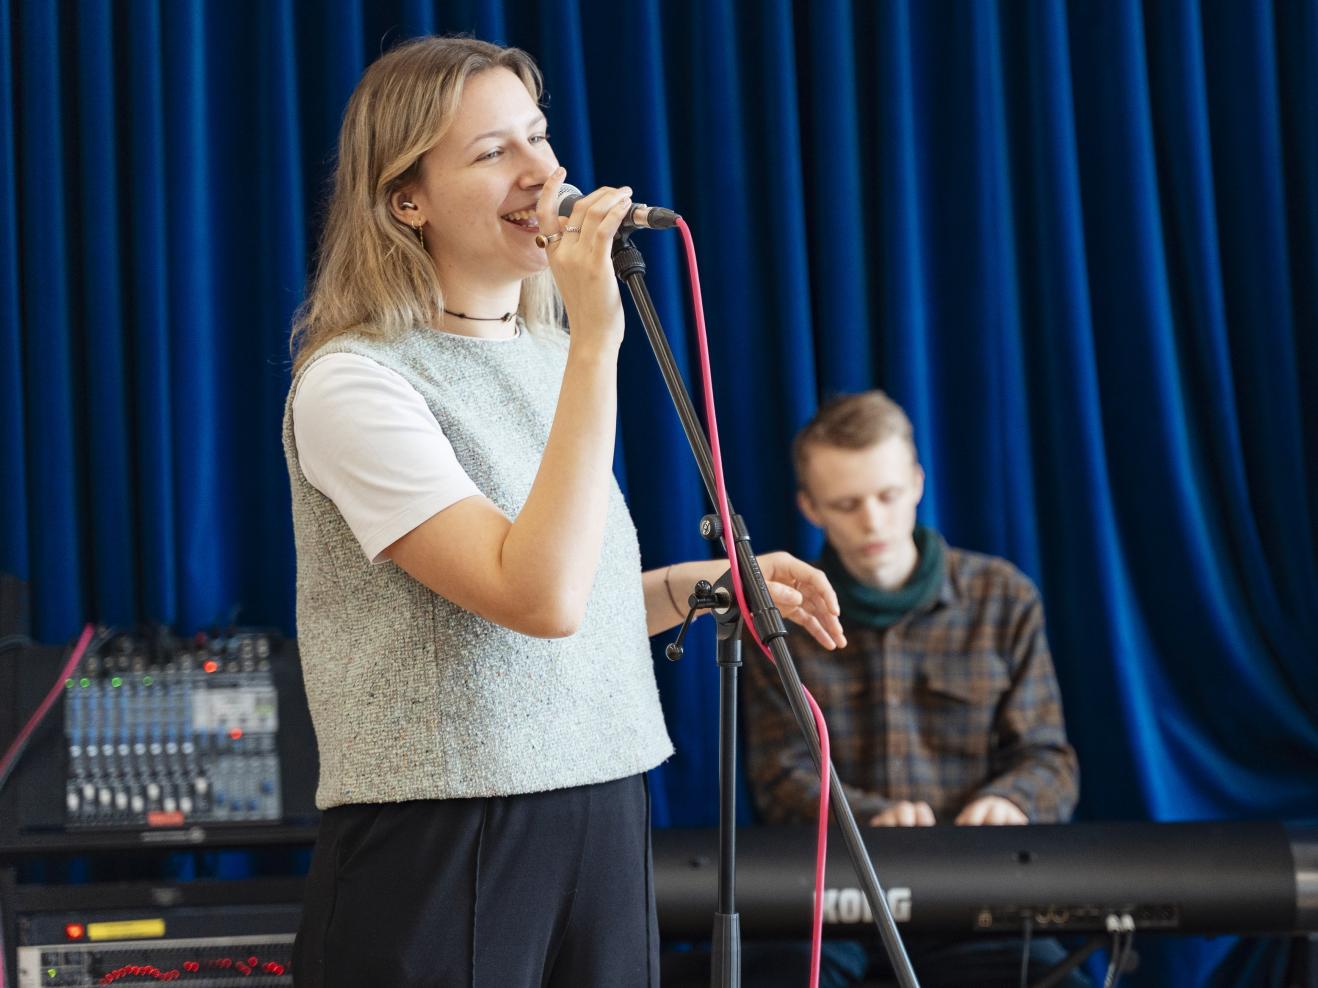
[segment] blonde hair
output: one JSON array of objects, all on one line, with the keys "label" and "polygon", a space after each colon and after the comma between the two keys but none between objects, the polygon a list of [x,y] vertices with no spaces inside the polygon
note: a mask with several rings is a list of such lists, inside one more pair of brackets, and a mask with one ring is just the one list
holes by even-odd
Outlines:
[{"label": "blonde hair", "polygon": [[[518,76],[536,102],[541,100],[542,82],[538,67],[528,53],[465,37],[425,37],[397,46],[369,66],[354,90],[344,113],[326,220],[306,298],[294,316],[290,347],[296,372],[319,346],[349,331],[384,340],[418,326],[439,324],[443,307],[442,291],[433,262],[412,231],[392,214],[390,196],[418,177],[421,157],[438,143],[453,120],[467,79],[493,68],[506,68]],[[548,270],[524,279],[517,311],[533,332],[550,332],[562,326],[561,301]]]},{"label": "blonde hair", "polygon": [[806,475],[810,446],[825,445],[848,450],[863,450],[895,436],[908,444],[917,463],[918,459],[911,422],[902,408],[882,391],[876,390],[834,397],[823,405],[816,414],[797,434],[792,444],[792,457],[799,489],[806,490]]}]

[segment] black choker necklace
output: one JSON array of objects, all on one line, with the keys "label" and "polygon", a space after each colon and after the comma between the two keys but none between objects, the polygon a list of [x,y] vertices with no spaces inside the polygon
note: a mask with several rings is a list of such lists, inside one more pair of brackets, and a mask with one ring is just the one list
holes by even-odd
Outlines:
[{"label": "black choker necklace", "polygon": [[462,319],[472,321],[494,321],[507,322],[512,320],[515,316],[515,312],[507,312],[499,316],[485,317],[481,317],[471,316],[465,313],[451,310],[444,308],[443,313]]}]

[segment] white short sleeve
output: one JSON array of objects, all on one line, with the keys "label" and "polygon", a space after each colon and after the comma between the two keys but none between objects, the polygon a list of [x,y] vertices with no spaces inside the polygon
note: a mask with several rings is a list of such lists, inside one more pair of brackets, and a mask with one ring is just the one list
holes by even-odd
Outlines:
[{"label": "white short sleeve", "polygon": [[334,502],[369,559],[378,564],[384,549],[423,522],[458,501],[481,493],[459,463],[452,447],[422,396],[401,375],[364,356],[337,352],[316,360],[303,376],[293,402],[293,431],[300,466],[309,483]]}]

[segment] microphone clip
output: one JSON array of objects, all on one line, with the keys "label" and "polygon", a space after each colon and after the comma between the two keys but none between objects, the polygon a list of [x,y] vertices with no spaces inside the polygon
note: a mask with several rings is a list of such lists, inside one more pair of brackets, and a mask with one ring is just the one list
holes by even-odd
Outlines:
[{"label": "microphone clip", "polygon": [[688,598],[689,609],[675,640],[664,648],[666,657],[669,661],[675,662],[681,659],[684,653],[684,641],[694,617],[702,610],[720,611],[728,609],[733,603],[731,593],[724,587],[715,588],[708,580],[700,580],[695,585],[692,593]]},{"label": "microphone clip", "polygon": [[[727,570],[714,585],[705,580],[697,581],[688,600],[689,609],[675,640],[665,647],[665,656],[670,661],[675,662],[681,659],[684,653],[684,641],[694,617],[704,609],[712,613],[718,626],[717,638],[721,642],[739,635],[742,627],[741,614],[731,588],[731,571]],[[739,657],[735,664],[740,664]]]}]

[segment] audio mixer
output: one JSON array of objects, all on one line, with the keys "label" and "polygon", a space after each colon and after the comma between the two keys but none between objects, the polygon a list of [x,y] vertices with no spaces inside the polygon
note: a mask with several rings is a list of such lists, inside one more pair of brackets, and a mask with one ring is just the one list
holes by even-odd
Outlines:
[{"label": "audio mixer", "polygon": [[[226,830],[266,827],[273,841],[296,837],[286,824],[313,825],[316,754],[294,643],[266,630],[235,629],[183,638],[164,632],[113,635],[91,650],[61,684],[60,699],[35,735],[4,792],[2,847],[73,845],[99,846],[137,834],[132,843],[205,843]],[[3,736],[13,736],[61,673],[66,651],[37,646],[3,671],[14,680]]]},{"label": "audio mixer", "polygon": [[276,744],[279,727],[277,696],[272,676],[270,637],[260,633],[241,633],[168,645],[155,656],[138,640],[120,636],[102,654],[89,656],[65,683],[64,733],[69,762],[65,790],[66,823],[71,827],[122,826],[180,826],[187,822],[274,821],[281,819],[280,768]]}]

